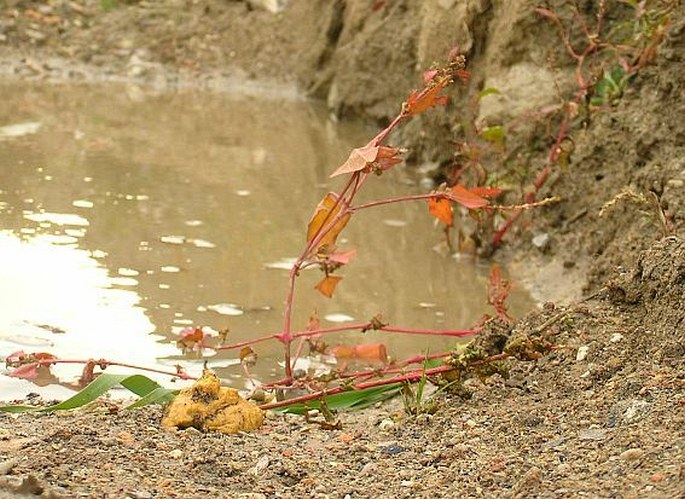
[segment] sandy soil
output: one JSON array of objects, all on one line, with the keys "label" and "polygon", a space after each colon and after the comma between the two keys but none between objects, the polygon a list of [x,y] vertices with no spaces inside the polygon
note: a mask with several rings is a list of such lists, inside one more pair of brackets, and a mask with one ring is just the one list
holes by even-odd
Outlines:
[{"label": "sandy soil", "polygon": [[[685,99],[685,11],[680,6],[656,62],[641,73],[611,111],[597,116],[585,129],[574,134],[575,146],[568,171],[554,173],[541,194],[561,196],[562,202],[526,215],[511,238],[520,275],[533,276],[543,302],[565,297],[565,305],[550,303],[516,322],[503,334],[546,339],[556,347],[536,361],[507,360],[509,375],[467,382],[470,399],[445,394],[435,415],[407,416],[398,401],[372,410],[341,415],[342,430],[326,430],[292,416],[270,415],[260,431],[233,437],[188,430],[174,433],[160,430],[160,408],[120,413],[107,404],[67,414],[0,415],[0,496],[41,495],[45,497],[419,497],[685,497],[685,242],[679,238],[685,225]],[[245,2],[189,2],[186,11],[174,11],[181,3],[130,2],[104,14],[95,2],[54,2],[54,11],[40,10],[38,2],[1,2],[0,67],[13,78],[91,79],[118,78],[148,79],[148,83],[214,85],[245,75],[307,85],[305,73],[336,56],[328,42],[315,43],[323,29],[329,42],[338,39],[340,26],[316,24],[301,2],[292,2],[303,31],[291,40],[278,36],[297,25],[292,17],[250,9]],[[263,37],[231,56],[230,41],[247,37],[248,26],[259,26]],[[386,100],[374,97],[376,118],[400,100],[391,95]],[[529,241],[546,233],[550,243],[539,249]],[[205,29],[211,18],[228,27],[224,30]],[[579,298],[570,286],[584,290],[590,298]],[[368,78],[360,62],[358,82]],[[166,39],[171,23],[176,39]],[[60,15],[60,23],[45,18]]]}]

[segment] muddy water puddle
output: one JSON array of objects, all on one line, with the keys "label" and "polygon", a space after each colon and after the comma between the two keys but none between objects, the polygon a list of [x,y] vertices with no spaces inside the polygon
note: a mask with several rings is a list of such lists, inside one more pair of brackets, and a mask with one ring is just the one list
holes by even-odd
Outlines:
[{"label": "muddy water puddle", "polygon": [[[365,143],[375,132],[358,124],[333,124],[315,103],[267,98],[243,98],[193,91],[153,94],[128,86],[36,86],[0,84],[0,270],[0,358],[18,350],[49,352],[65,359],[101,358],[172,370],[177,364],[198,375],[204,361],[240,388],[244,385],[235,352],[222,352],[202,360],[175,347],[181,329],[198,324],[218,330],[230,327],[230,343],[280,331],[289,264],[303,248],[306,227],[315,206],[326,192],[340,187],[340,180],[329,180],[329,173],[345,159],[351,148]],[[312,289],[320,278],[319,271],[304,271],[297,286],[294,325],[302,329],[316,308],[323,327],[351,321],[364,321],[381,312],[385,321],[403,327],[468,328],[485,312],[488,265],[453,258],[432,250],[442,240],[423,203],[386,206],[354,215],[339,246],[358,250],[332,300]],[[49,397],[63,397],[78,378],[79,367],[61,366],[34,382],[0,376],[2,400],[37,392]],[[451,340],[372,333],[329,337],[330,344],[383,341],[394,358],[446,348]],[[400,168],[366,184],[364,200],[423,192],[416,178]],[[252,372],[264,381],[280,374],[281,344],[269,341],[255,347],[260,359]],[[514,312],[530,307],[530,298],[519,288],[511,299]]]}]

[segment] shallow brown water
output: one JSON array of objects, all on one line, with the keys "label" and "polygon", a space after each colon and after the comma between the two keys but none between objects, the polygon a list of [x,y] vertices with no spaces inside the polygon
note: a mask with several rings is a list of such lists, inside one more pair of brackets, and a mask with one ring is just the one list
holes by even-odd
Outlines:
[{"label": "shallow brown water", "polygon": [[[230,342],[280,331],[289,262],[302,250],[307,222],[321,197],[341,184],[327,177],[355,146],[363,144],[376,132],[355,124],[332,124],[317,105],[303,101],[182,91],[155,95],[129,86],[34,86],[0,85],[3,101],[0,116],[0,357],[15,351],[48,351],[62,358],[104,358],[154,367],[181,365],[197,375],[204,359],[182,354],[174,345],[181,328],[201,324],[218,330],[230,326]],[[297,287],[294,328],[302,328],[315,307],[325,327],[347,320],[364,321],[379,313],[394,326],[465,329],[489,309],[485,300],[488,265],[453,258],[432,250],[442,239],[422,204],[402,204],[357,213],[343,235],[342,248],[359,250],[331,301],[312,289],[320,277],[318,271],[304,271]],[[425,350],[440,351],[452,342],[421,337],[355,333],[329,339],[330,343],[384,341],[396,359]],[[364,198],[368,200],[423,191],[414,177],[400,168],[366,184]],[[260,360],[253,372],[262,380],[276,375],[281,345],[273,341],[256,347]],[[235,352],[209,356],[209,366],[242,387]],[[5,399],[38,390],[35,384],[2,376],[0,390]],[[79,368],[61,367],[52,369],[63,385],[75,380]],[[519,289],[512,300],[513,311],[531,306],[527,295]],[[41,393],[63,396],[64,388],[51,384]]]}]

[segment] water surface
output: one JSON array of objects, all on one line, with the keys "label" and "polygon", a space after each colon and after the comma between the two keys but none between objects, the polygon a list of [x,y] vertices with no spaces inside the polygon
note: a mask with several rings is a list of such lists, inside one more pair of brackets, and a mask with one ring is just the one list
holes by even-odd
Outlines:
[{"label": "water surface", "polygon": [[[329,174],[346,158],[351,148],[364,144],[376,131],[357,124],[332,124],[321,107],[309,102],[184,91],[154,95],[128,86],[43,86],[0,84],[3,99],[0,121],[0,358],[16,350],[50,352],[62,358],[103,358],[172,370],[178,363],[197,375],[204,361],[193,354],[183,354],[175,345],[180,329],[193,325],[230,330],[229,341],[239,341],[280,331],[289,263],[303,248],[307,222],[324,193],[340,187],[341,180],[329,180]],[[341,274],[344,278],[331,301],[312,289],[320,277],[319,271],[304,271],[297,287],[294,326],[302,329],[315,308],[324,327],[344,321],[365,321],[377,314],[398,327],[467,328],[489,310],[485,300],[488,265],[447,256],[433,250],[442,238],[422,203],[388,206],[355,214],[339,242],[342,249],[356,248],[359,254]],[[385,341],[393,358],[446,348],[452,341],[372,333],[330,337],[330,343]],[[78,368],[62,366],[52,369],[57,378],[42,379],[43,389],[27,381],[0,376],[0,392],[5,399],[39,391],[49,396],[62,396],[78,376]],[[361,201],[422,192],[411,173],[399,168],[367,183]],[[281,346],[275,341],[256,346],[260,359],[253,372],[261,380],[278,375]],[[244,386],[234,351],[210,356],[210,366],[238,386]],[[520,289],[513,299],[514,310],[531,305]]]}]

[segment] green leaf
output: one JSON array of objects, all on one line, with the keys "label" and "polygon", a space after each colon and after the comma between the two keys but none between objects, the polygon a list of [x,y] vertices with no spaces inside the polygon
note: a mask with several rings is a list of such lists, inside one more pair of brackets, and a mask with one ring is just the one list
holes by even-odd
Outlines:
[{"label": "green leaf", "polygon": [[[375,387],[360,390],[351,390],[336,394],[324,397],[325,404],[329,409],[343,411],[360,410],[393,397],[399,395],[402,387],[402,383],[396,383],[388,385]],[[313,409],[318,409],[321,403],[317,400],[304,403],[297,403],[277,409],[285,412],[297,414],[303,414],[307,411]]]},{"label": "green leaf", "polygon": [[504,131],[502,125],[497,125],[484,128],[481,133],[482,137],[486,140],[492,143],[501,145],[504,141]]},{"label": "green leaf", "polygon": [[491,95],[498,95],[502,93],[496,88],[492,87],[487,87],[479,92],[478,97],[482,99],[484,97]]},{"label": "green leaf", "polygon": [[141,398],[137,401],[127,406],[125,409],[132,409],[142,407],[153,404],[165,404],[172,401],[178,392],[178,390],[173,390],[162,387],[159,387]]},{"label": "green leaf", "polygon": [[128,408],[139,407],[153,403],[161,403],[169,401],[173,398],[174,391],[162,388],[159,384],[147,377],[139,374],[130,375],[103,373],[72,397],[60,403],[46,407],[12,405],[8,406],[0,406],[0,412],[7,412],[16,413],[32,411],[51,411],[69,410],[81,407],[95,400],[117,385],[121,385],[142,398]]}]

